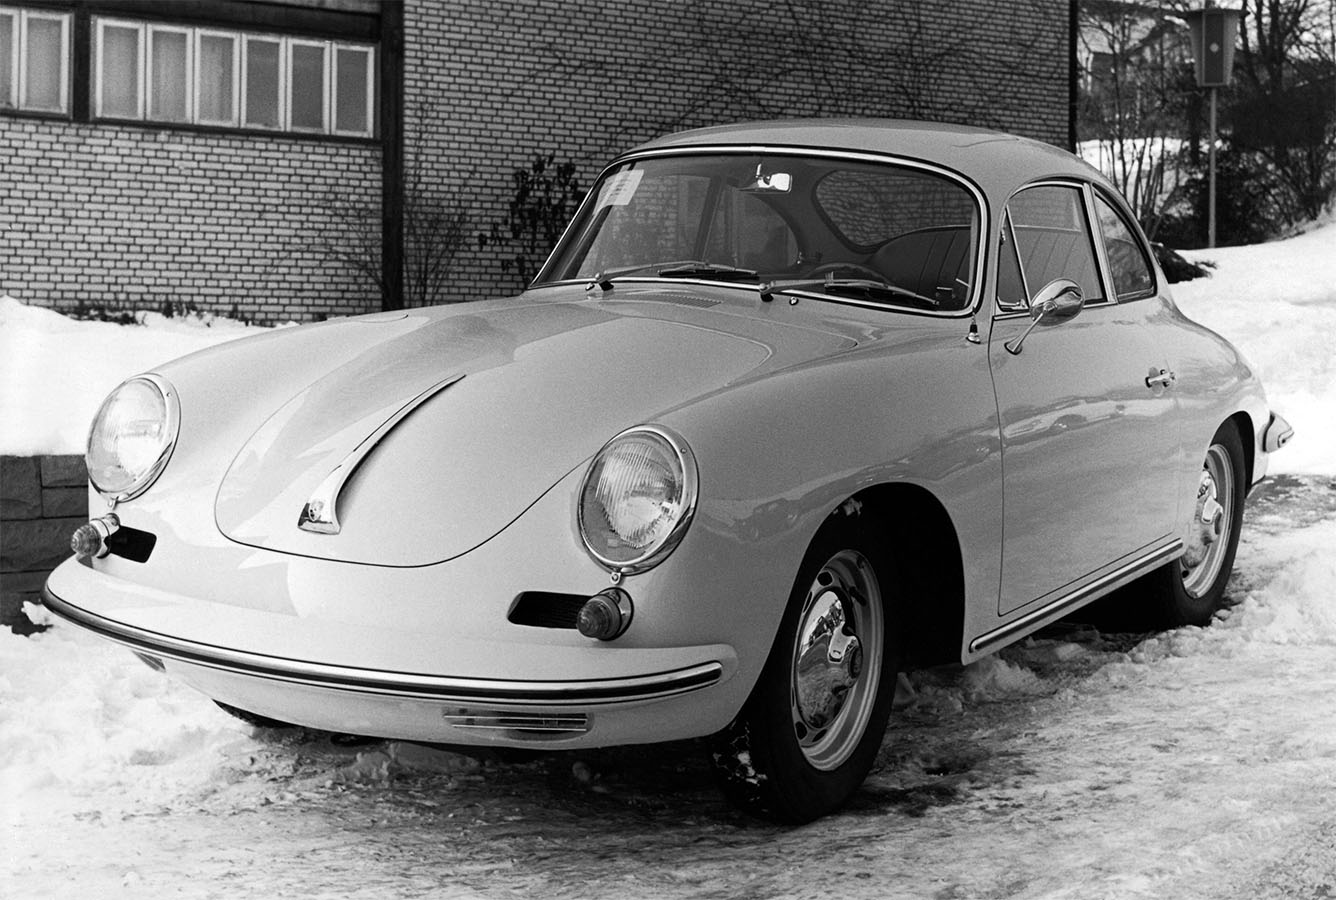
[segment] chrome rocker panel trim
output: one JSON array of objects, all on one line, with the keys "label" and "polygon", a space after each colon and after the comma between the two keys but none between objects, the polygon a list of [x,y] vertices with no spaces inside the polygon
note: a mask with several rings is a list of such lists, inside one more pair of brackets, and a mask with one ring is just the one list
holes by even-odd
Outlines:
[{"label": "chrome rocker panel trim", "polygon": [[1086,585],[1000,627],[977,637],[969,645],[969,652],[974,653],[984,652],[1015,637],[1020,632],[1033,630],[1073,611],[1085,602],[1114,589],[1182,555],[1184,548],[1183,540],[1175,538],[1169,543],[1155,547],[1146,554],[1121,565]]},{"label": "chrome rocker panel trim", "polygon": [[365,694],[406,698],[522,706],[584,706],[654,700],[680,695],[712,686],[720,680],[724,665],[717,661],[641,676],[601,680],[557,681],[529,681],[466,678],[373,670],[276,657],[192,642],[125,625],[71,605],[44,587],[41,594],[46,607],[53,613],[135,652],[252,677]]}]

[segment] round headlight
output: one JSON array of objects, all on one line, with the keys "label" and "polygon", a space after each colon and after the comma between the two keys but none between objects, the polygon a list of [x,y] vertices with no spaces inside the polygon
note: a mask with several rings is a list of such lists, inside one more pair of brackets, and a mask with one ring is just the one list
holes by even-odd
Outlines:
[{"label": "round headlight", "polygon": [[110,501],[121,502],[137,496],[149,487],[165,467],[175,444],[179,427],[179,408],[175,392],[165,380],[153,375],[133,377],[118,387],[104,400],[95,417],[88,438],[86,459],[89,476],[94,487]]},{"label": "round headlight", "polygon": [[695,508],[697,495],[697,471],[694,457],[684,440],[659,426],[639,426],[616,436],[601,449],[586,473],[581,487],[578,513],[580,533],[590,554],[605,566],[629,574],[645,571],[662,561],[675,548],[685,532]]}]

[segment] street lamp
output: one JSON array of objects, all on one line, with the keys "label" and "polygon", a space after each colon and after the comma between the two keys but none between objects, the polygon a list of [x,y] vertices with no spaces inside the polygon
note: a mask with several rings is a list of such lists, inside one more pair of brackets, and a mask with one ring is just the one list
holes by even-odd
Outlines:
[{"label": "street lamp", "polygon": [[1242,11],[1235,9],[1217,8],[1209,5],[1205,8],[1186,12],[1185,17],[1191,30],[1197,87],[1209,89],[1209,130],[1208,161],[1209,173],[1208,202],[1208,247],[1216,247],[1216,154],[1217,132],[1217,88],[1231,84],[1235,42]]}]

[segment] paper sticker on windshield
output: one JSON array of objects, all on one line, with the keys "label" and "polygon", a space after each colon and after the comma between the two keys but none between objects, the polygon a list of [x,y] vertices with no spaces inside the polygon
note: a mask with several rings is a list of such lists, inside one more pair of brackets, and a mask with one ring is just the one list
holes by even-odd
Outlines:
[{"label": "paper sticker on windshield", "polygon": [[625,206],[631,201],[640,183],[644,173],[644,169],[634,169],[613,174],[605,181],[601,190],[598,207],[611,206]]}]

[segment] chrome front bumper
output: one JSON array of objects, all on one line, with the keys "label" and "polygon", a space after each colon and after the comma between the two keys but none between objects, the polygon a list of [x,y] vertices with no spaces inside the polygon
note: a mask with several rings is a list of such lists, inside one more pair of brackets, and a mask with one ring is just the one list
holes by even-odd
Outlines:
[{"label": "chrome front bumper", "polygon": [[676,740],[709,734],[728,723],[745,697],[747,686],[737,682],[737,654],[726,644],[665,648],[615,647],[603,642],[562,646],[538,629],[522,629],[487,640],[418,627],[357,626],[324,619],[236,608],[166,593],[95,572],[87,566],[70,560],[55,571],[41,594],[54,615],[131,650],[138,658],[219,702],[272,719],[313,728],[381,737],[469,745],[589,747]]},{"label": "chrome front bumper", "polygon": [[71,605],[44,587],[42,593],[44,604],[53,613],[99,635],[155,659],[167,659],[277,681],[365,693],[456,702],[553,706],[606,704],[661,699],[711,686],[721,680],[723,664],[714,662],[644,676],[599,680],[559,681],[516,681],[386,672],[291,659],[283,659],[174,638],[116,622]]}]

